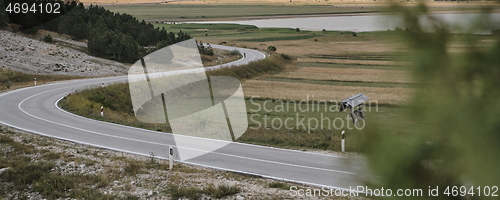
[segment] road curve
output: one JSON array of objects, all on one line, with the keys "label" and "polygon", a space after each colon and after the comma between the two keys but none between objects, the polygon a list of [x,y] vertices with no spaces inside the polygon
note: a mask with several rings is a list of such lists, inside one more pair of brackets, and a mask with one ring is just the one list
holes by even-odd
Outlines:
[{"label": "road curve", "polygon": [[[0,95],[0,123],[26,131],[46,136],[92,146],[148,156],[152,152],[160,158],[168,158],[167,150],[169,145],[175,144],[172,134],[153,131],[93,120],[71,114],[59,108],[57,102],[70,93],[90,87],[97,86],[102,83],[109,84],[127,81],[127,76],[100,78],[68,81],[19,89]],[[250,174],[276,179],[324,187],[349,189],[364,184],[360,181],[365,177],[364,161],[357,159],[298,151],[273,148],[239,143],[231,143],[223,148],[183,162],[185,163],[225,170]],[[246,57],[232,63],[210,68],[215,69],[228,66],[245,64],[249,62],[265,58],[264,54],[254,50],[216,45],[211,45],[215,48],[231,50],[236,49],[246,54]],[[193,142],[200,144],[207,139],[199,138],[193,138]]]}]

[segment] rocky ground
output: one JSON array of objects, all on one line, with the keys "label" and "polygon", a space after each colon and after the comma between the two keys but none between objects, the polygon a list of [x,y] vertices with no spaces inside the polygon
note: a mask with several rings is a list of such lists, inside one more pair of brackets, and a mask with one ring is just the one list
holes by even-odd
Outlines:
[{"label": "rocky ground", "polygon": [[[17,142],[32,146],[39,152],[45,152],[30,155],[32,162],[39,162],[46,158],[48,154],[61,156],[55,161],[55,166],[51,171],[65,175],[71,175],[80,174],[104,176],[106,180],[101,182],[102,186],[96,186],[96,190],[104,194],[117,195],[121,197],[129,195],[144,199],[171,199],[168,188],[173,186],[181,188],[203,188],[209,185],[223,185],[239,187],[241,191],[237,194],[228,196],[222,199],[294,199],[287,188],[294,186],[304,189],[311,189],[307,186],[284,182],[280,183],[274,180],[205,168],[176,163],[173,170],[164,169],[168,162],[157,158],[153,155],[149,156],[141,156],[99,148],[92,147],[36,135],[26,132],[2,126],[0,133],[13,139]],[[6,198],[11,199],[16,199],[22,196],[28,199],[43,199],[43,195],[30,191],[11,191]],[[12,149],[0,143],[0,152],[8,153]],[[146,167],[152,162],[157,163],[157,167]],[[202,199],[214,199],[209,196],[203,194]],[[132,164],[138,165],[135,170],[129,169]],[[315,199],[317,198],[304,197],[303,199]]]},{"label": "rocky ground", "polygon": [[41,38],[35,39],[27,37],[20,33],[15,33],[4,30],[0,30],[0,67],[31,74],[58,75],[69,75],[93,77],[103,76],[124,75],[128,72],[128,66],[121,63],[94,57],[82,52],[78,49],[86,48],[86,43],[82,42],[74,41],[63,36],[53,35],[54,43],[43,42]]}]

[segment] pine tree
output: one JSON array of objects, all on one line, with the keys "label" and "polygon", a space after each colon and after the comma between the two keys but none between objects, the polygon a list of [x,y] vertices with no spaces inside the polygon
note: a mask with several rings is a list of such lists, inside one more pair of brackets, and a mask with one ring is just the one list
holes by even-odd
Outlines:
[{"label": "pine tree", "polygon": [[0,1],[0,27],[8,25],[9,22],[7,12],[6,13],[5,8],[4,1],[2,1],[4,0]]},{"label": "pine tree", "polygon": [[133,62],[137,59],[139,58],[138,45],[137,43],[131,36],[127,35],[123,35],[120,42],[120,46],[123,51],[123,59],[120,60],[122,61],[129,62]]}]

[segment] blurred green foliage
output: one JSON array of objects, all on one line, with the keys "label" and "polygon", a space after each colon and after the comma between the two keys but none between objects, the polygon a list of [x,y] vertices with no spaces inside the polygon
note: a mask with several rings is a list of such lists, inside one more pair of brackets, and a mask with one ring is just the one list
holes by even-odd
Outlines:
[{"label": "blurred green foliage", "polygon": [[[410,112],[401,113],[401,120],[412,120],[414,125],[407,127],[407,132],[393,131],[380,131],[381,127],[371,127],[365,131],[365,151],[374,174],[381,178],[370,183],[375,186],[396,189],[423,189],[423,195],[428,196],[428,187],[435,188],[439,186],[439,196],[432,199],[447,199],[456,198],[442,194],[447,186],[464,186],[468,189],[472,186],[500,186],[500,178],[500,106],[500,35],[488,36],[488,43],[481,42],[485,37],[472,34],[451,34],[446,24],[428,14],[426,6],[422,4],[416,7],[394,6],[397,11],[403,14],[406,27],[406,31],[398,31],[406,37],[412,60],[411,64],[414,71],[414,79],[423,84],[416,91],[412,100]],[[458,38],[464,47],[458,52],[449,45]],[[425,31],[421,21],[425,18],[431,22],[432,32]],[[472,199],[481,199],[485,196],[478,197],[478,191],[474,190],[475,194]],[[489,12],[484,10],[482,20]],[[423,197],[412,197],[418,199]]]},{"label": "blurred green foliage", "polygon": [[4,1],[0,1],[0,27],[2,27],[8,25],[9,21],[7,14],[5,11]]}]

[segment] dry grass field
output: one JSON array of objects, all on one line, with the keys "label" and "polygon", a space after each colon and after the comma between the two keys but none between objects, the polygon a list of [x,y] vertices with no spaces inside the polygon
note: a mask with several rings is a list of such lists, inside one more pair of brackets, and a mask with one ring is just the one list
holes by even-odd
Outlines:
[{"label": "dry grass field", "polygon": [[[81,0],[79,1],[85,4],[132,4],[155,3],[164,3],[166,2],[171,3],[188,5],[209,4],[286,4],[291,5],[321,5],[344,4],[355,4],[367,6],[367,5],[380,4],[385,4],[395,2],[391,0],[381,0],[377,1],[369,0],[325,0],[321,1],[313,0]],[[458,4],[455,2],[437,2],[430,0],[426,0],[427,4],[431,6],[455,6]],[[493,3],[490,1],[480,1],[476,2],[467,2],[477,5],[487,5]],[[407,3],[412,4],[418,1],[414,0],[412,0]]]},{"label": "dry grass field", "polygon": [[358,82],[374,82],[397,83],[411,83],[411,79],[408,72],[403,70],[388,70],[366,69],[333,68],[309,67],[302,67],[292,72],[288,72],[275,75],[275,77],[279,77],[295,79],[308,79],[312,80],[335,81]]},{"label": "dry grass field", "polygon": [[404,104],[410,99],[413,89],[410,73],[406,67],[406,62],[404,58],[400,59],[397,55],[408,50],[406,46],[402,45],[402,40],[391,33],[380,33],[376,32],[366,33],[358,33],[356,37],[348,33],[332,33],[300,31],[304,34],[317,34],[312,38],[292,40],[255,42],[251,41],[240,41],[254,35],[236,37],[223,40],[219,37],[207,37],[202,41],[208,41],[212,43],[218,43],[223,41],[243,47],[263,49],[274,45],[277,49],[277,53],[291,55],[297,59],[295,66],[289,66],[287,71],[277,74],[260,77],[256,80],[248,80],[243,85],[245,97],[257,96],[265,98],[278,99],[306,100],[307,96],[311,100],[342,100],[354,94],[362,93],[381,104],[400,105]]},{"label": "dry grass field", "polygon": [[306,100],[327,101],[335,100],[336,101],[340,101],[357,93],[362,93],[374,100],[378,101],[379,104],[390,104],[392,105],[403,104],[409,100],[413,89],[403,88],[392,88],[370,87],[337,86],[322,85],[298,83],[292,83],[272,81],[252,80],[248,80],[243,85],[245,96],[251,96],[266,97],[276,99]]},{"label": "dry grass field", "polygon": [[358,60],[338,59],[331,59],[311,58],[302,58],[302,57],[297,59],[298,62],[304,62],[325,63],[345,64],[352,65],[379,65],[384,66],[403,65],[406,63],[394,61],[389,61],[369,60]]},{"label": "dry grass field", "polygon": [[[254,4],[282,4],[305,5],[311,4],[316,5],[328,5],[342,3],[355,3],[359,4],[363,3],[367,3],[371,4],[383,2],[387,3],[391,1],[389,0],[380,1],[376,2],[371,0],[344,0],[346,1],[338,0],[319,1],[307,0],[254,0],[169,0],[168,3],[183,4],[187,5],[192,4]],[[85,4],[91,4],[89,3],[98,4],[130,4],[153,3],[164,3],[168,0],[80,0]]]}]

